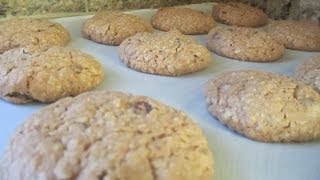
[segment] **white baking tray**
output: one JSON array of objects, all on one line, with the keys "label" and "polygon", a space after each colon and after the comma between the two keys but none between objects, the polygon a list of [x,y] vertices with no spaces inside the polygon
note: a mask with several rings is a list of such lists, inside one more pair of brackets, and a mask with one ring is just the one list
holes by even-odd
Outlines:
[{"label": "white baking tray", "polygon": [[[169,105],[186,112],[197,122],[204,132],[214,155],[215,163],[215,180],[320,180],[320,141],[296,144],[273,144],[257,142],[246,138],[236,133],[222,125],[214,118],[207,111],[203,94],[203,87],[205,82],[223,72],[232,70],[247,69],[254,69],[281,73],[282,74],[291,75],[296,65],[302,63],[305,59],[318,54],[316,53],[286,50],[284,57],[277,62],[267,63],[256,63],[233,60],[213,54],[212,64],[205,70],[195,73],[178,77],[169,77],[146,74],[129,69],[119,59],[116,46],[109,46],[98,44],[82,38],[80,32],[81,25],[89,16],[83,16],[79,17],[74,17],[54,19],[53,21],[60,23],[70,31],[72,40],[68,46],[77,48],[94,56],[102,62],[105,72],[105,79],[101,85],[95,89],[102,90],[102,89],[120,91],[141,95],[149,96]],[[37,103],[24,105],[16,105],[0,100],[0,153],[3,153],[5,145],[9,142],[10,136],[18,125],[22,123],[31,114],[46,105]],[[149,20],[156,10],[138,10],[127,12],[129,13],[141,16]],[[210,12],[212,4],[191,5],[192,9],[193,8],[202,10],[206,12]],[[200,44],[206,45],[206,35],[193,36]]]}]

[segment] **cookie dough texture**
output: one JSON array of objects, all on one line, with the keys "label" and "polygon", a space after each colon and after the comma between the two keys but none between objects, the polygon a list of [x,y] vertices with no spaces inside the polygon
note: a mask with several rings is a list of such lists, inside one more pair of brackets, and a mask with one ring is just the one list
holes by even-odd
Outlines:
[{"label": "cookie dough texture", "polygon": [[274,40],[273,38],[263,31],[258,29],[243,27],[238,27],[235,26],[231,27],[216,27],[211,30],[208,35],[208,39],[207,46],[210,50],[222,56],[240,60],[249,61],[256,61],[261,62],[274,61],[282,57],[285,49],[283,45]]},{"label": "cookie dough texture", "polygon": [[288,20],[281,20],[277,21],[274,21],[269,24],[266,29],[269,34],[276,40],[281,43],[283,43],[286,48],[295,50],[308,51],[314,51],[319,52],[320,50],[320,26],[310,23],[298,21]]},{"label": "cookie dough texture", "polygon": [[66,96],[74,96],[93,88],[102,81],[104,74],[101,65],[91,56],[73,49],[62,47],[34,46],[30,46],[23,48],[19,48],[10,50],[0,55],[0,97],[12,103],[25,103],[33,101],[48,102],[52,102]]},{"label": "cookie dough texture", "polygon": [[14,48],[23,47],[30,45],[41,45],[60,46],[64,46],[69,42],[70,38],[69,32],[65,28],[59,24],[51,22],[47,20],[41,19],[33,19],[29,18],[27,19],[14,19],[8,20],[0,24],[0,54],[6,51]]},{"label": "cookie dough texture", "polygon": [[208,109],[212,115],[218,118],[221,122],[237,132],[244,135],[253,140],[268,142],[302,142],[320,138],[320,95],[310,87],[298,81],[284,76],[271,73],[254,71],[236,71],[223,74],[215,79],[208,81],[205,88],[205,93]]},{"label": "cookie dough texture", "polygon": [[181,8],[169,7],[167,8],[163,8],[159,9],[153,17],[152,20],[152,24],[154,28],[164,31],[177,30],[184,34],[207,34],[211,28],[215,25],[213,18],[203,12],[196,10],[195,10],[188,8]]},{"label": "cookie dough texture", "polygon": [[296,78],[301,81],[313,87],[316,91],[320,93],[320,55],[317,55],[307,60],[296,68],[295,75]]},{"label": "cookie dough texture", "polygon": [[242,3],[236,2],[230,2],[228,3],[221,3],[214,5],[213,6],[212,11],[212,15],[216,21],[222,23],[230,25],[245,27],[258,27],[266,25],[268,21],[268,17],[267,16],[263,11],[259,9]]},{"label": "cookie dough texture", "polygon": [[139,33],[125,40],[119,47],[119,55],[123,62],[129,67],[136,70],[147,73],[170,76],[175,76],[195,72],[203,69],[209,66],[211,62],[211,55],[207,48],[197,43],[190,37],[182,34],[178,31],[174,30],[169,32],[140,33]]},{"label": "cookie dough texture", "polygon": [[149,180],[192,180],[196,179],[211,180],[213,175],[213,158],[201,130],[183,113],[147,97],[135,96],[117,92],[96,91],[84,93],[74,98],[69,97],[61,100],[42,109],[27,120],[15,133],[0,164],[2,171],[0,179],[5,180],[56,179],[100,180],[104,179]]},{"label": "cookie dough texture", "polygon": [[110,45],[118,45],[125,39],[139,32],[152,32],[153,30],[152,25],[148,22],[141,18],[133,15],[116,12],[106,11],[101,11],[91,18],[86,21],[83,25],[82,30],[82,34],[84,38],[95,41],[95,42]]}]

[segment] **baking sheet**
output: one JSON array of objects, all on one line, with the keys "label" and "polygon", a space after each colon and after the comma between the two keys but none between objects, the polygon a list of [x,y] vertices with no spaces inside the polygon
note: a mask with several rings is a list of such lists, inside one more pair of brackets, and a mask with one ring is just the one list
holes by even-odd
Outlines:
[{"label": "baking sheet", "polygon": [[[98,44],[82,38],[80,32],[81,25],[84,20],[92,16],[82,16],[80,17],[74,17],[54,19],[53,21],[60,23],[70,31],[72,40],[68,46],[80,49],[94,56],[99,59],[103,66],[105,71],[105,81],[95,89],[116,90],[141,95],[149,96],[183,111],[187,112],[199,125],[203,130],[208,140],[210,147],[213,152],[215,161],[215,180],[309,180],[320,180],[320,141],[297,144],[270,144],[253,141],[235,133],[222,125],[207,112],[205,101],[203,95],[203,87],[205,82],[223,72],[232,70],[249,69],[255,69],[281,73],[282,74],[291,75],[296,65],[301,63],[305,59],[320,53],[305,52],[286,50],[284,57],[277,62],[267,63],[258,63],[233,60],[213,54],[212,64],[205,70],[195,73],[178,77],[168,77],[141,73],[127,68],[119,59],[116,46],[109,46]],[[38,110],[45,105],[36,103],[25,105],[16,105],[0,100],[0,152],[2,155],[3,150],[15,128],[20,124],[32,113]],[[141,16],[149,20],[156,10],[138,10],[127,12],[129,13]],[[209,12],[212,4],[193,5],[189,7]],[[206,35],[192,36],[200,43],[205,45],[206,41]]]}]

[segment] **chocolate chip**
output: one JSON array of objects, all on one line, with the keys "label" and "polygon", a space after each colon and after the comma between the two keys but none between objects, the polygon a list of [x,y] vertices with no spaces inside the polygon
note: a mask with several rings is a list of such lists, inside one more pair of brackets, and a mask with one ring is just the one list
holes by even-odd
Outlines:
[{"label": "chocolate chip", "polygon": [[144,101],[139,101],[135,103],[134,104],[134,109],[136,113],[148,113],[153,109],[151,105],[148,103]]}]

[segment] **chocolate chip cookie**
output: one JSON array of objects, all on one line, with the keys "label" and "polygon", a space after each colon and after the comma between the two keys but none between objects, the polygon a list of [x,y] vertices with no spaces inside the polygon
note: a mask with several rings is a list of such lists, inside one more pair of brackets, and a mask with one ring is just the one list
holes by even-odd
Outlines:
[{"label": "chocolate chip cookie", "polygon": [[201,131],[187,115],[148,97],[137,96],[116,92],[97,91],[84,93],[73,98],[70,96],[45,107],[28,118],[16,131],[7,147],[7,150],[0,161],[0,179],[7,180],[54,179],[76,179],[85,180],[120,179],[135,180],[148,179],[159,180],[163,179],[172,180],[180,179],[189,180],[199,179],[204,180],[213,180],[213,159],[206,140]]},{"label": "chocolate chip cookie", "polygon": [[137,16],[132,15],[118,12],[104,11],[99,12],[93,17],[87,20],[83,25],[82,30],[82,34],[84,38],[100,43],[110,45],[118,45],[125,39],[139,32],[152,32],[153,29],[150,23],[141,18]]},{"label": "chocolate chip cookie", "polygon": [[268,142],[304,142],[320,138],[320,96],[313,88],[291,78],[272,73],[256,71],[236,71],[222,74],[216,78],[207,82],[205,89],[206,100],[210,113],[218,119],[222,123],[239,133],[244,135],[249,138],[254,140]]},{"label": "chocolate chip cookie", "polygon": [[230,25],[245,27],[258,27],[266,25],[268,21],[268,17],[267,16],[263,11],[257,8],[238,2],[230,2],[228,3],[221,3],[213,5],[212,11],[212,15],[216,21],[222,23]]},{"label": "chocolate chip cookie", "polygon": [[319,52],[320,50],[320,26],[313,24],[305,22],[290,20],[277,20],[279,21],[274,21],[269,24],[266,29],[267,33],[280,43],[284,44],[285,47],[289,49],[305,51],[310,51]]},{"label": "chocolate chip cookie", "polygon": [[102,67],[96,59],[89,55],[74,49],[64,47],[36,46],[28,46],[26,47],[9,50],[0,55],[0,98],[1,98],[13,103],[25,103],[33,101],[48,102],[52,102],[67,96],[74,96],[91,89],[99,84],[103,79],[104,75]]},{"label": "chocolate chip cookie", "polygon": [[147,73],[170,76],[177,76],[198,71],[204,69],[210,65],[211,61],[211,53],[203,46],[194,41],[191,37],[182,34],[178,31],[175,30],[168,32],[139,33],[125,40],[119,47],[119,55],[123,62],[129,67],[136,70]]},{"label": "chocolate chip cookie", "polygon": [[285,49],[283,45],[274,40],[273,38],[263,31],[255,28],[239,27],[234,26],[232,27],[216,27],[211,30],[208,35],[208,39],[207,46],[210,50],[222,56],[245,61],[268,62],[277,60],[282,57]]},{"label": "chocolate chip cookie", "polygon": [[320,55],[317,55],[307,60],[297,67],[295,73],[295,77],[299,80],[311,86],[317,91],[320,93]]},{"label": "chocolate chip cookie", "polygon": [[11,19],[4,22],[0,24],[0,54],[6,51],[14,48],[23,47],[30,45],[42,45],[59,46],[63,46],[67,44],[70,40],[70,35],[68,31],[64,27],[57,23],[51,22],[47,20],[43,19],[31,19],[33,18],[20,19],[14,18],[16,19]]},{"label": "chocolate chip cookie", "polygon": [[184,34],[207,34],[210,29],[215,25],[213,18],[209,15],[205,14],[206,13],[188,8],[165,7],[158,10],[152,19],[152,24],[154,28],[164,31],[175,30],[177,30]]}]

